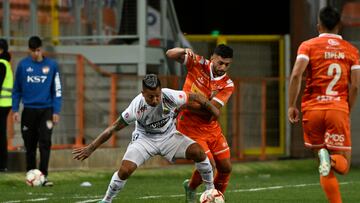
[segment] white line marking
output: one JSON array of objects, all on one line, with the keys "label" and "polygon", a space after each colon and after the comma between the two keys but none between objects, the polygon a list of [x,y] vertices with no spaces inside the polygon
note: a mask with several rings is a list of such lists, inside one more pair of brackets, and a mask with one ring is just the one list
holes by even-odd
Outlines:
[{"label": "white line marking", "polygon": [[78,201],[75,203],[86,203],[93,202],[97,202],[103,199],[93,199],[91,200]]},{"label": "white line marking", "polygon": [[[265,187],[257,188],[241,189],[233,190],[229,190],[225,192],[229,193],[250,192],[262,191],[267,190],[271,190],[287,188],[294,188],[312,186],[319,185],[319,183],[311,183],[309,184],[304,184],[290,185],[286,185],[280,186],[282,185],[276,186]],[[138,199],[154,199],[165,198],[169,198],[184,197],[184,194],[180,195],[163,195],[145,196],[137,198]],[[342,185],[350,184],[353,182],[341,182],[343,183],[338,183]],[[202,193],[196,193],[199,195]]]}]

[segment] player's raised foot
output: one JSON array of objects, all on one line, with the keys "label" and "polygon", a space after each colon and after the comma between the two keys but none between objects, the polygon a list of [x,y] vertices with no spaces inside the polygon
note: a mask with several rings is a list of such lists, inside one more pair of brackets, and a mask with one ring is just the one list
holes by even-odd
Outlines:
[{"label": "player's raised foot", "polygon": [[318,156],[320,161],[319,168],[319,172],[321,176],[327,176],[329,173],[331,169],[331,166],[330,157],[327,149],[323,148],[318,151]]},{"label": "player's raised foot", "polygon": [[185,191],[185,202],[188,203],[196,203],[196,190],[193,190],[189,188],[189,184],[190,180],[188,179],[186,179],[183,183],[183,184]]}]

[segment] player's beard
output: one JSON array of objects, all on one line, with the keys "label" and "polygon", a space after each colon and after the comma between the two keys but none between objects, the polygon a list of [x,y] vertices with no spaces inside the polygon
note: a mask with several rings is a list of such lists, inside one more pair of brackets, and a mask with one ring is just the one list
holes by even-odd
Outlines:
[{"label": "player's beard", "polygon": [[216,77],[218,77],[223,75],[227,72],[224,71],[219,70],[215,71],[216,75]]}]

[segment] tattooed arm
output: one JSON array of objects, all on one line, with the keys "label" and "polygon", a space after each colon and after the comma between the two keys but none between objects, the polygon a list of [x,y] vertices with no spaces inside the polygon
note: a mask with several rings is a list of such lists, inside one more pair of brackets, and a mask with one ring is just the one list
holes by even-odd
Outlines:
[{"label": "tattooed arm", "polygon": [[188,103],[192,105],[188,105],[191,106],[193,106],[195,108],[194,102],[198,102],[200,105],[201,109],[205,109],[206,110],[216,119],[220,116],[220,112],[219,108],[210,101],[205,97],[199,94],[193,93],[189,93],[189,96]]},{"label": "tattooed arm", "polygon": [[109,139],[115,131],[118,131],[122,129],[128,125],[123,119],[121,115],[112,125],[108,127],[101,133],[97,136],[97,138],[88,145],[87,146],[75,149],[72,151],[73,157],[73,159],[80,160],[82,161],[89,157],[98,147]]}]

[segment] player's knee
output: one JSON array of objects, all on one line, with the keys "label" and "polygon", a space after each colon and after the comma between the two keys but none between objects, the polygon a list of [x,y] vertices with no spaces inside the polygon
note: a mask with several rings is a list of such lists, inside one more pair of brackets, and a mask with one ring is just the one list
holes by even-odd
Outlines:
[{"label": "player's knee", "polygon": [[127,180],[135,169],[132,169],[132,168],[125,165],[122,165],[119,170],[118,173],[119,178],[122,180]]},{"label": "player's knee", "polygon": [[195,143],[194,143],[188,147],[187,152],[187,158],[195,161],[196,162],[200,162],[205,160],[206,159],[206,155],[204,151],[199,144]]},{"label": "player's knee", "polygon": [[349,172],[350,167],[348,165],[347,168],[344,170],[337,170],[336,172],[339,174],[343,175],[347,175]]},{"label": "player's knee", "polygon": [[231,173],[232,169],[232,166],[230,161],[228,162],[224,162],[220,164],[216,164],[216,166],[217,170],[221,173]]}]

